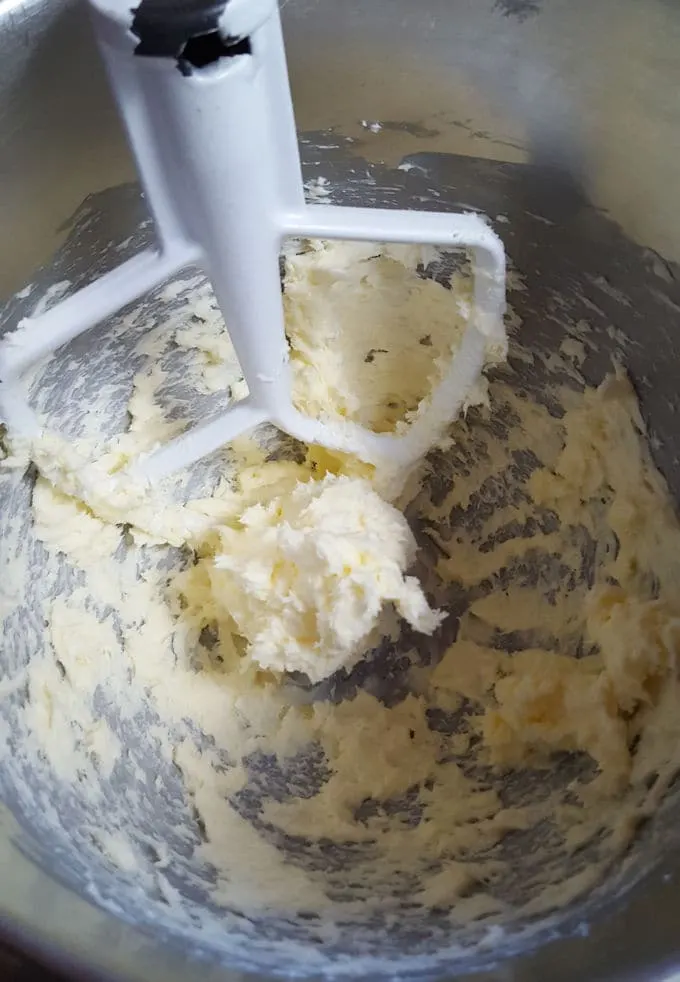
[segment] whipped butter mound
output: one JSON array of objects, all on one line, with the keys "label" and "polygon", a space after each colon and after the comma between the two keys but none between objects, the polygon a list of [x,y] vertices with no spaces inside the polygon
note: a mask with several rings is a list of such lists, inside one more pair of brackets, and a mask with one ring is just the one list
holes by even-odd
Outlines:
[{"label": "whipped butter mound", "polygon": [[416,577],[403,575],[415,556],[416,542],[404,516],[375,493],[368,482],[329,474],[323,480],[299,483],[292,492],[246,509],[237,528],[224,527],[220,531],[220,544],[210,574],[212,591],[217,604],[225,607],[235,622],[238,632],[250,641],[249,655],[267,670],[304,672],[311,681],[318,681],[342,667],[349,667],[361,656],[386,604],[391,603],[413,628],[425,634],[433,633],[446,615],[431,609]]}]

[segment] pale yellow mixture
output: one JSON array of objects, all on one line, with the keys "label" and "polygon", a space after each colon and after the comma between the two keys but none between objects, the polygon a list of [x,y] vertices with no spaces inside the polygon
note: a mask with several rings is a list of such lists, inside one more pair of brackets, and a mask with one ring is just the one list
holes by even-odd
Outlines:
[{"label": "pale yellow mixture", "polygon": [[[175,766],[204,834],[190,845],[193,860],[211,869],[210,902],[250,913],[318,913],[315,929],[329,944],[343,936],[342,925],[402,916],[404,895],[417,907],[435,909],[450,929],[479,924],[510,926],[520,917],[549,913],[597,886],[625,853],[639,822],[655,810],[679,765],[680,696],[675,665],[680,637],[680,527],[664,482],[651,463],[634,392],[617,367],[597,390],[580,385],[578,340],[554,354],[573,382],[551,392],[564,411],[561,419],[518,387],[509,368],[469,397],[471,407],[399,502],[387,503],[374,493],[370,467],[311,448],[283,447],[283,458],[272,458],[272,435],[241,441],[222,456],[212,494],[181,501],[181,487],[152,492],[119,478],[122,465],[184,426],[164,405],[164,352],[179,345],[197,392],[242,394],[233,352],[203,287],[196,286],[190,308],[136,342],[144,362],[133,382],[128,430],[103,445],[96,416],[86,418],[75,444],[52,432],[33,447],[8,440],[2,485],[9,501],[29,458],[37,467],[30,532],[42,545],[44,631],[27,661],[0,689],[0,700],[27,686],[29,697],[17,712],[22,760],[41,760],[101,817],[86,824],[100,856],[144,890],[161,890],[173,916],[183,917],[185,901],[164,875],[176,860],[166,843],[153,841],[162,864],[148,861],[149,833],[134,824],[147,792],[125,784],[114,813],[103,806],[102,787],[127,758],[122,732],[102,706],[111,705],[124,724],[149,711],[148,733],[160,760]],[[452,292],[422,277],[397,258],[330,248],[289,258],[286,301],[298,401],[312,411],[323,406],[378,429],[390,429],[423,398],[463,332],[470,305],[467,280],[455,276]],[[1,539],[0,617],[10,624],[36,571],[25,528],[8,513]],[[516,837],[548,825],[552,833],[523,848],[536,858],[519,886],[513,879]],[[253,759],[265,754],[285,777],[286,794],[253,783]],[[345,862],[328,867],[319,860],[328,841],[343,844]],[[514,795],[507,789],[540,774],[545,793]],[[553,767],[556,753],[573,762],[561,778]],[[302,853],[289,852],[287,835],[309,842]],[[503,351],[489,350],[489,363],[502,361]],[[256,786],[256,808],[243,804]]]}]

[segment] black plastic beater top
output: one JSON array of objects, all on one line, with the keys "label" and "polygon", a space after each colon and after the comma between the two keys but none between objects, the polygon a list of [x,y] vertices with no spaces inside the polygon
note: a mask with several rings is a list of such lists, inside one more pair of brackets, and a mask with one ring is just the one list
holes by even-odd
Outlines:
[{"label": "black plastic beater top", "polygon": [[249,38],[222,37],[219,31],[219,20],[227,6],[228,0],[142,0],[133,12],[132,33],[140,40],[134,53],[143,56],[176,58],[178,67],[183,75],[191,75],[195,69],[201,68],[222,58],[251,53]]}]

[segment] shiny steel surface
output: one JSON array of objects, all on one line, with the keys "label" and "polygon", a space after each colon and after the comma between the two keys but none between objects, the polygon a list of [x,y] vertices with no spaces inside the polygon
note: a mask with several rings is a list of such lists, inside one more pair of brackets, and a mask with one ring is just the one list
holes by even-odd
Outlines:
[{"label": "shiny steel surface", "polygon": [[[671,258],[680,258],[680,194],[676,170],[680,147],[680,10],[675,0],[394,0],[388,5],[369,0],[288,0],[282,9],[299,130],[336,128],[339,133],[356,138],[363,156],[396,164],[404,154],[425,150],[468,154],[510,161],[548,162],[570,173],[598,206],[606,208],[633,238]],[[38,264],[50,256],[60,239],[58,230],[87,194],[134,178],[134,171],[91,38],[84,10],[74,0],[0,0],[0,232],[2,239],[0,298],[22,285]],[[361,120],[383,123],[377,134],[362,127]]]},{"label": "shiny steel surface", "polygon": [[[602,302],[611,321],[640,343],[631,348],[645,411],[663,448],[661,464],[676,492],[680,490],[674,377],[678,354],[674,326],[680,327],[680,183],[677,178],[680,147],[680,4],[674,0],[491,0],[287,0],[283,13],[299,130],[318,132],[304,143],[308,168],[316,167],[315,146],[351,148],[352,154],[393,168],[407,155],[441,183],[446,177],[445,159],[430,154],[457,154],[479,159],[474,172],[487,188],[479,207],[508,217],[514,238],[509,246],[532,290],[531,275],[563,277],[583,258],[594,273],[607,264],[606,282],[625,287],[631,300]],[[0,302],[26,283],[66,237],[69,219],[87,196],[135,178],[82,7],[68,0],[0,0]],[[129,982],[233,982],[239,974],[216,965],[189,963],[184,954],[97,909],[35,867],[9,813],[0,810],[0,927],[10,936],[89,978],[111,977]],[[680,860],[670,848],[660,865],[615,908],[594,921],[589,932],[554,942],[474,976],[482,982],[594,979],[673,979],[680,970]],[[537,225],[565,221],[564,255],[558,233],[546,238],[540,265],[530,247],[537,231],[520,216],[534,215]],[[135,230],[127,211],[112,212],[108,236],[117,243]],[[542,311],[529,306],[525,314],[539,322]]]}]

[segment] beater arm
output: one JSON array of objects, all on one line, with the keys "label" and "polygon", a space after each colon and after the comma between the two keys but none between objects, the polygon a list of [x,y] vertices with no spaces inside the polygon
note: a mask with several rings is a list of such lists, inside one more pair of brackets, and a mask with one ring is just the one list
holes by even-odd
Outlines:
[{"label": "beater arm", "polygon": [[[352,208],[306,203],[277,0],[145,0],[132,12],[126,0],[90,0],[97,35],[157,231],[158,251],[147,251],[37,317],[22,320],[18,331],[0,343],[0,410],[12,425],[35,432],[38,425],[20,392],[21,374],[34,362],[118,310],[188,264],[201,265],[211,281],[248,386],[248,397],[150,454],[137,465],[150,479],[158,478],[196,461],[242,433],[268,421],[302,441],[354,454],[374,465],[386,461],[405,469],[421,457],[459,411],[469,389],[480,374],[489,338],[503,342],[505,260],[502,242],[478,215]],[[464,341],[422,413],[403,435],[376,434],[348,421],[314,420],[293,407],[279,268],[281,245],[287,236],[438,245],[445,249],[469,249],[473,259],[474,303]]]}]

